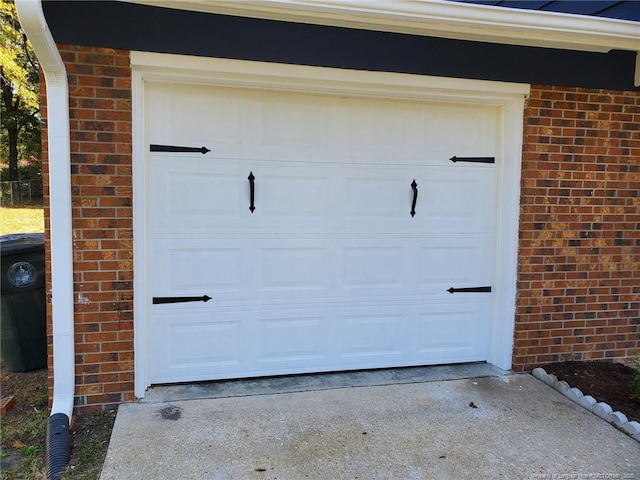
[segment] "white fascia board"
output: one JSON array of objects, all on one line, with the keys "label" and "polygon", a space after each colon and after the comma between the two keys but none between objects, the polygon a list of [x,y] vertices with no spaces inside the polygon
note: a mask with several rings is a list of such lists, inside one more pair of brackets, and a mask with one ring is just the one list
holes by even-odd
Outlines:
[{"label": "white fascia board", "polygon": [[246,0],[240,1],[218,0],[124,0],[130,2],[177,9],[286,21],[401,33],[504,44],[599,52],[606,52],[613,49],[640,51],[640,23],[606,18],[461,3],[443,0]]}]

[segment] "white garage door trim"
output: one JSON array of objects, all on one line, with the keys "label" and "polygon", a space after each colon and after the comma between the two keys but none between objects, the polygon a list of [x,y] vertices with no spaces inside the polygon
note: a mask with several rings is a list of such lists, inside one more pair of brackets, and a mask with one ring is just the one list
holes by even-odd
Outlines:
[{"label": "white garage door trim", "polygon": [[149,207],[145,203],[145,147],[148,143],[144,129],[144,91],[146,83],[156,81],[267,88],[289,91],[343,94],[388,98],[394,97],[499,106],[502,113],[497,173],[497,182],[496,281],[488,361],[504,369],[511,368],[515,308],[520,171],[524,100],[529,91],[528,85],[376,72],[371,72],[232,60],[132,52],[133,136],[134,272],[135,396],[142,399],[149,384],[147,373],[148,342],[147,333],[147,301],[151,294],[147,289],[145,255],[145,229]]}]

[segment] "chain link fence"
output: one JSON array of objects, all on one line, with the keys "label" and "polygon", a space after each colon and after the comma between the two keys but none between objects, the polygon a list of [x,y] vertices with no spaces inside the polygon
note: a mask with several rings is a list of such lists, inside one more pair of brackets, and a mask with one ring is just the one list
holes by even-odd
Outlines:
[{"label": "chain link fence", "polygon": [[36,200],[40,201],[43,196],[43,191],[42,180],[27,180],[23,181],[4,181],[0,182],[0,206],[16,206]]}]

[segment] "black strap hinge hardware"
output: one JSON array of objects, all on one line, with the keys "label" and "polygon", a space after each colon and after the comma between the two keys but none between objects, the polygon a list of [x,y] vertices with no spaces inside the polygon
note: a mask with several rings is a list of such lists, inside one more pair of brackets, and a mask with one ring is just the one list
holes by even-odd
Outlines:
[{"label": "black strap hinge hardware", "polygon": [[185,153],[196,153],[194,152],[205,154],[211,151],[211,150],[203,146],[201,147],[194,147],[172,146],[164,145],[150,144],[150,152],[162,152]]},{"label": "black strap hinge hardware", "polygon": [[197,302],[199,301],[206,302],[213,299],[207,295],[202,296],[180,297],[153,297],[152,302],[154,304],[169,304],[174,303]]},{"label": "black strap hinge hardware", "polygon": [[460,157],[454,156],[450,158],[450,161],[455,162],[453,163],[460,162],[464,162],[483,163],[487,163],[491,164],[495,163],[495,157]]},{"label": "black strap hinge hardware", "polygon": [[492,287],[490,286],[484,286],[480,287],[474,287],[456,288],[450,287],[452,288],[447,289],[447,292],[452,293],[450,294],[457,293],[487,293],[492,291]]}]

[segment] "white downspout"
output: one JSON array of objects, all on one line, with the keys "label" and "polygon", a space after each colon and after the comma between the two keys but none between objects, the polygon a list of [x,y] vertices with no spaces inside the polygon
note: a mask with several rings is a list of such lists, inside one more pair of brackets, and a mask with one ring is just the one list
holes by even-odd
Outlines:
[{"label": "white downspout", "polygon": [[52,325],[54,390],[51,415],[62,413],[71,419],[74,402],[75,376],[74,347],[73,257],[71,206],[70,133],[69,128],[68,87],[66,70],[43,13],[41,0],[15,0],[20,22],[38,58],[46,80],[49,172],[50,224],[50,245],[51,261],[48,267],[51,273]]}]

